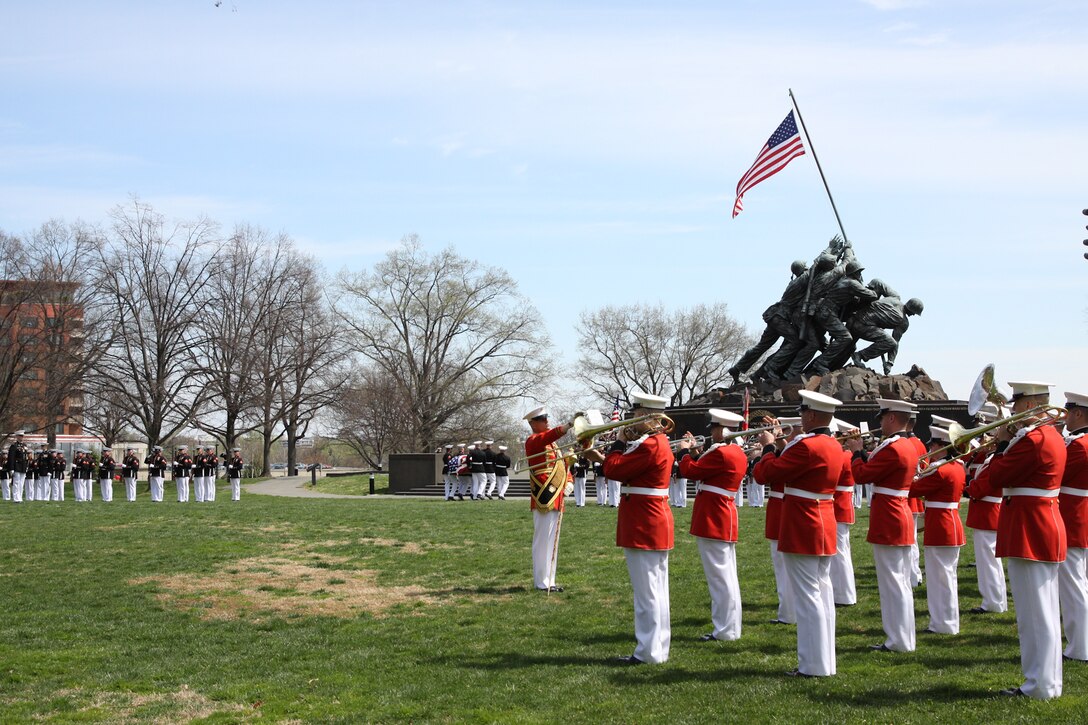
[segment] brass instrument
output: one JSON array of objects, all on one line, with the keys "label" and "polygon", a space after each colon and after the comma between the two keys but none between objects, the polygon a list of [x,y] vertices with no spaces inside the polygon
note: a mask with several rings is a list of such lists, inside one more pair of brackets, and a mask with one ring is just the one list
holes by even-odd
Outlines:
[{"label": "brass instrument", "polygon": [[793,432],[793,426],[789,425],[781,426],[777,424],[729,433],[723,436],[723,440],[730,440],[755,435],[766,431],[781,430],[780,434],[775,439],[789,437]]},{"label": "brass instrument", "polygon": [[994,403],[999,411],[1008,405],[1008,399],[999,391],[995,382],[995,367],[991,362],[982,370],[973,386],[969,396],[968,413],[973,416],[977,415],[986,402]]},{"label": "brass instrument", "polygon": [[[972,449],[969,444],[973,440],[992,431],[1005,427],[1012,429],[1019,426],[1035,424],[1042,425],[1061,425],[1065,420],[1066,408],[1045,404],[1025,410],[990,423],[967,429],[956,423],[949,426],[948,431],[951,443],[930,453],[929,457],[955,454],[936,462],[920,473],[917,477],[923,477],[930,474],[945,464],[961,460],[976,453],[978,449]],[[996,439],[987,444],[996,445]],[[1035,420],[1041,416],[1042,420]]]},{"label": "brass instrument", "polygon": [[[591,441],[602,433],[619,428],[624,429],[654,420],[660,429],[652,432],[663,432],[667,434],[673,430],[674,424],[672,420],[662,413],[649,414],[626,420],[604,422],[600,411],[591,409],[575,417],[572,428],[576,441],[560,447],[558,453],[561,458],[575,459],[587,450],[599,450],[611,445],[611,442],[584,447],[586,440]],[[547,451],[530,456],[523,456],[515,461],[515,466],[526,462],[531,470],[539,464],[530,462],[546,455]]]},{"label": "brass instrument", "polygon": [[836,440],[841,441],[856,438],[864,439],[869,438],[875,438],[881,435],[879,431],[874,430],[866,431],[856,430],[849,433],[837,433],[833,436]]},{"label": "brass instrument", "polygon": [[700,448],[704,446],[707,440],[707,436],[699,436],[683,437],[669,442],[671,449],[675,454],[680,448],[682,443],[689,440],[692,444],[693,448]]}]

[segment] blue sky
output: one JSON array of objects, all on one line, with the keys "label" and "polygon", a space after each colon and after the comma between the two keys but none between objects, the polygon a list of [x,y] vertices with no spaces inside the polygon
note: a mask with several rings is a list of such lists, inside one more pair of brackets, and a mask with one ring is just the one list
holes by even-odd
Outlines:
[{"label": "blue sky", "polygon": [[789,108],[788,87],[797,97],[849,235],[868,273],[927,303],[902,344],[898,368],[920,363],[955,397],[963,397],[985,363],[996,363],[999,380],[1041,379],[1088,393],[1084,361],[1088,345],[1088,263],[1082,256],[1088,200],[1088,18],[1079,2],[848,0],[821,2],[288,2],[248,0],[41,2],[0,1],[0,89],[0,228],[18,234],[52,217],[103,222],[109,209],[135,193],[172,218],[207,214],[226,226],[244,221],[287,232],[332,270],[370,266],[407,233],[418,233],[430,249],[453,245],[461,254],[506,267],[545,315],[559,355],[576,360],[574,324],[582,309],[640,301],[684,305],[721,300],[757,334],[762,311],[786,285],[790,260],[813,257],[838,228],[809,154],[746,195],[744,213],[731,220],[732,188]]}]

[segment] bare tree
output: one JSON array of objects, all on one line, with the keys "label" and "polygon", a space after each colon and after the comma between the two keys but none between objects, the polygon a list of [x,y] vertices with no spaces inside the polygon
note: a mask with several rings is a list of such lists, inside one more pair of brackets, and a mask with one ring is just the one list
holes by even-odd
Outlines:
[{"label": "bare tree", "polygon": [[334,310],[352,333],[352,348],[395,382],[398,392],[408,404],[412,421],[406,442],[416,451],[432,450],[444,429],[461,409],[525,395],[551,377],[552,369],[547,351],[548,339],[536,309],[518,292],[516,283],[505,271],[462,258],[449,248],[432,256],[424,251],[417,236],[409,236],[370,272],[342,273]]},{"label": "bare tree", "polygon": [[750,341],[743,326],[730,317],[724,302],[668,313],[662,305],[645,305],[607,306],[595,311],[582,313],[577,328],[582,354],[578,362],[577,375],[601,400],[610,401],[617,396],[626,401],[634,389],[670,398],[670,405],[677,406],[724,379],[729,365],[743,352]]},{"label": "bare tree", "polygon": [[113,341],[102,356],[98,372],[106,394],[124,410],[130,422],[151,446],[164,442],[189,425],[207,398],[198,355],[210,341],[210,332],[202,325],[203,301],[199,288],[208,280],[216,241],[216,226],[207,219],[169,223],[152,208],[134,199],[129,206],[114,209],[112,229],[103,249],[99,272],[112,308]]},{"label": "bare tree", "polygon": [[131,429],[128,420],[128,414],[111,396],[108,389],[93,375],[84,382],[83,403],[83,429],[100,436],[106,448],[112,448],[114,444],[129,437],[128,433]]},{"label": "bare tree", "polygon": [[400,395],[395,381],[374,367],[365,367],[352,373],[348,383],[332,403],[331,407],[337,421],[337,438],[361,456],[365,463],[372,468],[381,468],[389,453],[397,451],[411,423],[410,412]]}]

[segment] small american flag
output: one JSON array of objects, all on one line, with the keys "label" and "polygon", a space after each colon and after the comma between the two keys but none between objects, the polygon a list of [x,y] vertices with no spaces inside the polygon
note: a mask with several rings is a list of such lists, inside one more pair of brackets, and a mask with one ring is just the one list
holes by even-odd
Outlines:
[{"label": "small american flag", "polygon": [[743,208],[742,199],[745,192],[759,183],[780,171],[793,159],[806,153],[794,118],[794,114],[792,110],[771,136],[761,150],[752,166],[741,178],[737,185],[735,202],[732,215],[735,218]]},{"label": "small american flag", "polygon": [[744,391],[743,410],[743,416],[744,420],[742,423],[742,430],[746,432],[749,428],[749,422],[748,422],[750,411],[749,413],[750,403],[750,388],[745,387]]},{"label": "small american flag", "polygon": [[618,396],[615,400],[614,407],[611,416],[611,421],[615,422],[621,420],[620,406]]}]

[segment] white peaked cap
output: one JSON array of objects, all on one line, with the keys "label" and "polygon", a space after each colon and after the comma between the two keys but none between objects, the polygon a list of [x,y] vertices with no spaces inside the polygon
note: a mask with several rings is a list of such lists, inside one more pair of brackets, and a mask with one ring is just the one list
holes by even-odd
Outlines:
[{"label": "white peaked cap", "polygon": [[235,447],[230,450],[234,451],[239,451],[241,450],[240,447]]},{"label": "white peaked cap", "polygon": [[878,398],[877,401],[880,411],[890,411],[912,413],[916,410],[917,405],[908,401],[893,399],[888,399]]},{"label": "white peaked cap", "polygon": [[501,445],[497,447],[501,451],[503,451],[508,450],[508,446],[502,445]]},{"label": "white peaked cap", "polygon": [[817,392],[805,390],[799,390],[799,394],[802,400],[801,405],[818,412],[829,413],[834,413],[842,402],[830,396],[822,394]]},{"label": "white peaked cap", "polygon": [[541,406],[531,410],[524,415],[523,419],[528,421],[541,416],[547,416],[548,414],[547,408],[545,406]]},{"label": "white peaked cap", "polygon": [[189,446],[185,445],[180,445],[179,447],[178,445],[178,450],[187,450]]},{"label": "white peaked cap", "polygon": [[857,429],[857,426],[834,416],[829,426],[832,432],[846,433]]},{"label": "white peaked cap", "polygon": [[743,416],[723,409],[712,408],[707,411],[711,423],[723,426],[729,428],[735,428],[740,426],[744,421]]},{"label": "white peaked cap", "polygon": [[1013,394],[1012,399],[1024,396],[1045,395],[1049,395],[1049,390],[1054,384],[1035,381],[1025,381],[1013,382],[1011,381],[1007,384],[1012,388]]},{"label": "white peaked cap", "polygon": [[640,407],[652,410],[664,410],[667,406],[668,402],[668,398],[647,393],[640,391],[632,391],[630,398],[632,407]]},{"label": "white peaked cap", "polygon": [[474,441],[473,444],[474,446],[478,446],[482,444],[484,442],[481,440],[476,440],[478,441]]},{"label": "white peaked cap", "polygon": [[952,424],[956,422],[952,419],[936,415],[932,415],[932,425],[941,427],[946,429]]},{"label": "white peaked cap", "polygon": [[950,435],[948,430],[944,428],[936,426],[931,426],[929,428],[931,439],[950,442]]},{"label": "white peaked cap", "polygon": [[801,417],[784,417],[778,419],[779,424],[784,427],[785,426],[791,426],[797,430],[801,424]]},{"label": "white peaked cap", "polygon": [[469,444],[467,447],[467,449],[472,450],[476,448],[475,444]]},{"label": "white peaked cap", "polygon": [[458,447],[462,448],[466,447],[466,443],[458,443],[457,446]]},{"label": "white peaked cap", "polygon": [[25,435],[25,431],[21,429],[14,432],[15,437],[16,436],[23,436]]},{"label": "white peaked cap", "polygon": [[1066,407],[1076,406],[1079,407],[1088,407],[1088,395],[1075,393],[1067,390],[1064,394],[1066,398]]},{"label": "white peaked cap", "polygon": [[492,445],[494,442],[494,440],[486,440],[485,442],[484,440],[484,445]]},{"label": "white peaked cap", "polygon": [[447,444],[444,446],[446,450],[453,448],[453,444]]}]

